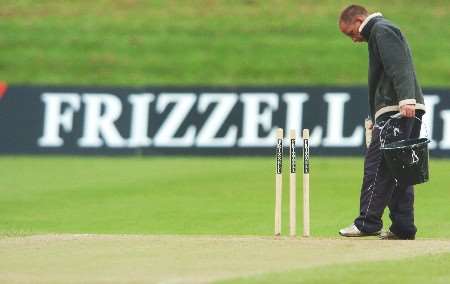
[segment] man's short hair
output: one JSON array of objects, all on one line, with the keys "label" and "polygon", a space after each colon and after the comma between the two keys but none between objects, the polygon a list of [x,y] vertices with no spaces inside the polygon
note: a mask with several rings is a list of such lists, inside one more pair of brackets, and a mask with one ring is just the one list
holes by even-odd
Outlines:
[{"label": "man's short hair", "polygon": [[340,18],[340,22],[343,22],[348,23],[352,22],[355,17],[358,16],[366,16],[368,15],[368,11],[362,6],[356,5],[351,5],[347,7],[341,12]]}]

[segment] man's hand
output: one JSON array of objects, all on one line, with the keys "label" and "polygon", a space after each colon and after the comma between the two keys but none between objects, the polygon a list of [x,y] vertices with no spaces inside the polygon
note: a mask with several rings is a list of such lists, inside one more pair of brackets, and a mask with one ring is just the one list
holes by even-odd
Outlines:
[{"label": "man's hand", "polygon": [[413,104],[407,104],[400,107],[400,113],[403,117],[412,118],[415,116],[415,105]]}]

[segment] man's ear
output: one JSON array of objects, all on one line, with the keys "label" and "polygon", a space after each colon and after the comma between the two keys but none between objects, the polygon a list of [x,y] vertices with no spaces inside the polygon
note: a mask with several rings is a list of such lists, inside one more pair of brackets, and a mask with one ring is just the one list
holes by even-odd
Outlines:
[{"label": "man's ear", "polygon": [[354,19],[354,23],[358,23],[359,25],[363,23],[366,18],[367,17],[361,16],[356,16]]}]

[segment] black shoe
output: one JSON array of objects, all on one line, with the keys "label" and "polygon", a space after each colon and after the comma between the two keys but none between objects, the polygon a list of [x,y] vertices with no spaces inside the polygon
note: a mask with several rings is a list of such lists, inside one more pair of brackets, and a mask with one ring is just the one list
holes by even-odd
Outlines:
[{"label": "black shoe", "polygon": [[383,240],[413,240],[416,238],[414,237],[402,238],[397,235],[393,233],[389,230],[385,231],[380,234],[380,239]]}]

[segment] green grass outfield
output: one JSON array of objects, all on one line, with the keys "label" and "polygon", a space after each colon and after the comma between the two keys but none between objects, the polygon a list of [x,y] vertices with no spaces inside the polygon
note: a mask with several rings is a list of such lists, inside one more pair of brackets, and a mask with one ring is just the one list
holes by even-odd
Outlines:
[{"label": "green grass outfield", "polygon": [[[218,281],[228,283],[362,283],[449,283],[450,239],[448,173],[450,160],[431,160],[431,181],[416,188],[416,223],[419,229],[417,241],[381,241],[338,238],[338,228],[349,224],[357,214],[362,158],[311,158],[311,207],[312,239],[291,239],[273,240],[274,176],[274,160],[268,157],[149,157],[139,158],[63,157],[2,157],[0,159],[0,256],[0,281],[6,283],[87,283],[129,283],[210,283]],[[283,230],[287,233],[288,200],[284,197]],[[284,195],[288,194],[286,185]]]},{"label": "green grass outfield", "polygon": [[268,283],[319,283],[326,284],[345,283],[352,284],[369,283],[373,284],[388,283],[406,283],[410,284],[437,283],[448,283],[450,279],[448,268],[450,264],[450,253],[446,253],[433,256],[426,256],[416,257],[405,260],[387,260],[365,263],[347,264],[349,263],[331,265],[319,268],[295,270],[287,273],[275,273],[224,281],[220,281],[221,284],[248,284],[257,283],[261,284]]},{"label": "green grass outfield", "polygon": [[[64,1],[42,0],[2,0],[0,28],[1,32],[0,79],[12,83],[91,85],[220,85],[333,85],[365,85],[367,81],[367,48],[364,44],[354,45],[338,31],[337,20],[340,11],[351,2],[340,0],[297,0],[231,1],[206,0],[168,1],[156,0],[144,1],[130,0]],[[448,0],[384,0],[376,1],[362,0],[357,2],[366,5],[370,11],[381,11],[401,27],[410,42],[420,82],[425,86],[450,86],[450,58],[447,53],[450,48],[448,24],[450,5]]]},{"label": "green grass outfield", "polygon": [[[173,157],[145,158],[29,157],[0,157],[1,174],[0,189],[0,234],[6,235],[49,233],[160,234],[259,235],[269,236],[273,233],[274,183],[274,162],[272,158],[244,158],[240,157],[218,158]],[[350,224],[357,213],[362,170],[362,158],[327,158],[311,157],[311,219],[313,235],[319,237],[334,237],[340,227]],[[449,160],[431,160],[431,181],[416,188],[416,222],[419,229],[418,236],[429,238],[450,238],[449,208],[450,192]],[[287,233],[288,195],[288,180],[285,174],[284,209],[283,230]],[[301,210],[301,195],[299,195],[299,213]],[[297,185],[301,188],[301,176]]]}]

